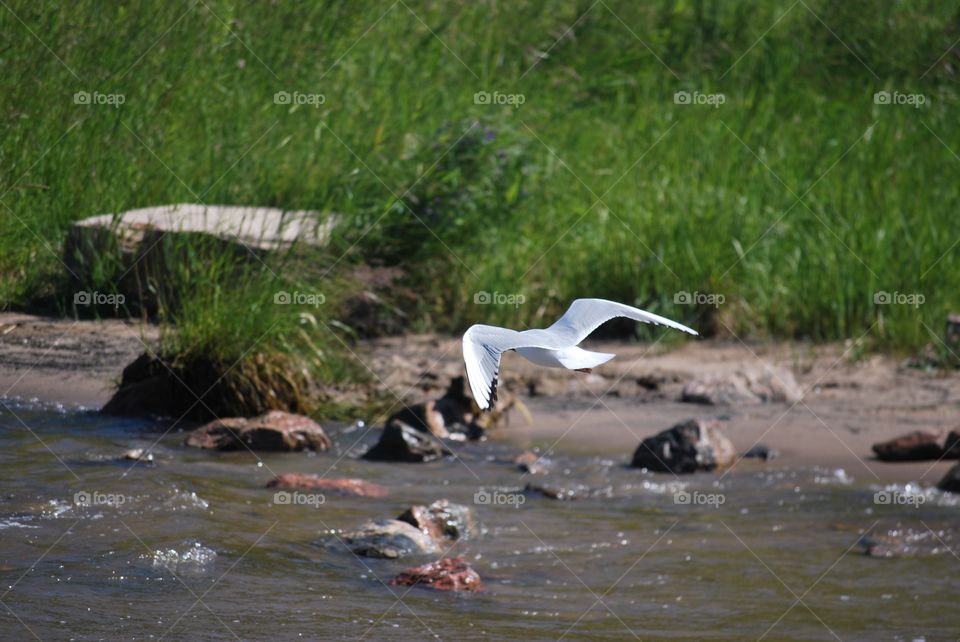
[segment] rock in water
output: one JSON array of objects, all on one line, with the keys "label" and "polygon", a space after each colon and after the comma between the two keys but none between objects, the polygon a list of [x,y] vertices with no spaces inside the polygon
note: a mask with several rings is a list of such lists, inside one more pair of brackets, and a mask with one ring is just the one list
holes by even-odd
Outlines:
[{"label": "rock in water", "polygon": [[472,511],[469,507],[452,503],[444,499],[433,502],[430,506],[416,505],[412,506],[397,518],[414,526],[435,540],[444,540],[454,541],[467,537],[475,528],[475,523]]},{"label": "rock in water", "polygon": [[390,493],[386,488],[378,484],[359,479],[341,478],[330,479],[308,474],[289,473],[277,476],[266,484],[266,488],[290,490],[297,489],[317,489],[342,495],[357,497],[385,497]]},{"label": "rock in water", "polygon": [[148,452],[142,448],[133,448],[126,451],[121,455],[120,460],[133,461],[149,465],[153,465],[154,461],[154,457],[153,454]]},{"label": "rock in water", "polygon": [[950,431],[945,440],[943,458],[946,459],[960,459],[960,432],[956,431]]},{"label": "rock in water", "polygon": [[384,519],[377,519],[365,523],[359,530],[343,534],[340,538],[353,553],[363,556],[394,559],[409,554],[431,554],[439,552],[436,542],[417,528],[404,521]]},{"label": "rock in water", "polygon": [[461,556],[454,558],[444,558],[418,567],[412,568],[398,575],[390,581],[390,585],[398,585],[407,586],[420,585],[434,589],[460,591],[475,591],[481,589],[481,581],[479,575],[465,562]]},{"label": "rock in water", "polygon": [[730,405],[746,403],[779,402],[795,403],[801,399],[803,394],[789,370],[779,368],[772,369],[738,371],[731,373],[716,373],[695,379],[685,384],[680,401],[712,405]]},{"label": "rock in water", "polygon": [[674,426],[642,441],[633,455],[632,466],[646,469],[656,472],[671,472],[675,474],[691,473],[699,471],[710,471],[730,466],[735,460],[735,451],[733,445],[720,431],[720,423],[715,421],[707,423],[695,418]]},{"label": "rock in water", "polygon": [[385,424],[403,423],[425,432],[428,432],[439,438],[447,438],[456,435],[474,440],[482,438],[485,430],[476,423],[471,401],[465,390],[466,382],[463,376],[453,377],[445,394],[441,398],[407,406],[390,417]]},{"label": "rock in water", "polygon": [[302,411],[302,392],[308,388],[309,382],[298,368],[296,358],[278,353],[253,353],[239,362],[227,362],[199,355],[190,355],[174,359],[161,357],[148,351],[142,354],[123,369],[120,385],[101,411],[105,415],[146,417],[157,416],[190,419],[205,423],[223,417],[243,417],[258,416],[271,410]]},{"label": "rock in water", "polygon": [[937,488],[943,491],[954,493],[960,493],[960,464],[956,464],[950,469],[937,485]]},{"label": "rock in water", "polygon": [[775,449],[771,448],[764,444],[756,444],[747,451],[742,454],[742,458],[753,458],[768,461],[779,457],[779,451]]},{"label": "rock in water", "polygon": [[879,459],[885,461],[911,461],[934,460],[940,458],[944,450],[940,443],[942,433],[935,431],[928,431],[918,430],[887,441],[874,444],[871,448]]},{"label": "rock in water", "polygon": [[375,461],[391,461],[413,463],[419,463],[432,461],[452,453],[436,438],[426,432],[420,431],[400,421],[396,421],[384,427],[379,441],[364,454],[362,458]]},{"label": "rock in water", "polygon": [[320,425],[307,417],[281,411],[272,411],[254,418],[229,418],[216,420],[194,430],[186,439],[186,446],[208,449],[225,450],[237,450],[245,446],[253,450],[284,451],[296,451],[307,450],[326,451],[333,445]]}]

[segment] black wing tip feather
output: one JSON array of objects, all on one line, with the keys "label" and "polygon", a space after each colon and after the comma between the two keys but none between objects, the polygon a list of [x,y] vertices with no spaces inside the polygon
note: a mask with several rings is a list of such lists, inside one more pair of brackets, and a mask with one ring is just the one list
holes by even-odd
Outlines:
[{"label": "black wing tip feather", "polygon": [[492,409],[496,404],[498,400],[498,391],[499,373],[497,372],[494,376],[491,386],[490,396],[490,400],[488,410]]}]

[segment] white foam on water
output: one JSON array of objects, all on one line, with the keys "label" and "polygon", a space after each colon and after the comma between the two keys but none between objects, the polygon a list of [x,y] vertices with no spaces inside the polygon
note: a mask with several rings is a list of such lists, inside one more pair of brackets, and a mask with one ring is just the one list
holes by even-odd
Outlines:
[{"label": "white foam on water", "polygon": [[201,573],[210,568],[217,558],[217,551],[203,545],[197,541],[186,541],[178,548],[160,549],[156,550],[152,555],[145,555],[140,557],[151,559],[154,569],[165,569],[175,573]]}]

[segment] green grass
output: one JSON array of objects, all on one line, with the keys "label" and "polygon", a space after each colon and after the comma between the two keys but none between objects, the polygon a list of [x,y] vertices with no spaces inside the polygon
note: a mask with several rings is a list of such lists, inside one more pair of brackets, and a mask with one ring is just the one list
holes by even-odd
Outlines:
[{"label": "green grass", "polygon": [[[208,262],[187,265],[178,286],[194,293],[161,317],[178,328],[167,349],[237,358],[265,331],[268,350],[320,353],[331,363],[339,342],[326,330],[337,314],[337,280],[358,262],[400,266],[421,298],[409,311],[413,327],[457,332],[475,321],[535,326],[547,323],[575,296],[600,296],[631,302],[713,332],[820,340],[867,337],[875,347],[913,349],[931,340],[927,327],[939,332],[960,291],[960,157],[956,51],[947,51],[960,35],[960,2],[831,1],[485,2],[158,2],[12,2],[0,10],[0,119],[0,307],[51,306],[72,314],[59,257],[65,231],[76,218],[175,201],[252,204],[339,212],[345,218],[330,249],[292,264],[284,256],[271,269],[249,267],[242,280]],[[303,310],[264,302],[282,283],[331,294],[321,322],[313,323]],[[921,108],[874,104],[875,91],[924,94]],[[122,107],[74,105],[77,91],[124,95]],[[675,91],[724,94],[720,107],[674,104]],[[274,104],[278,91],[324,94],[320,107]],[[524,295],[523,306],[473,305],[479,291]],[[477,91],[524,95],[519,107],[474,104]],[[878,291],[923,294],[921,306],[874,304]],[[677,292],[724,295],[722,306],[675,304]],[[108,289],[113,272],[106,259],[98,286]]]}]

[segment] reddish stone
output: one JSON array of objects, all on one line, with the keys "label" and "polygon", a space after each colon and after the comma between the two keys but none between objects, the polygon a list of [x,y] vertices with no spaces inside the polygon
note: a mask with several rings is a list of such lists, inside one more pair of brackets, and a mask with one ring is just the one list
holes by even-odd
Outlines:
[{"label": "reddish stone", "polygon": [[875,444],[871,447],[878,458],[885,461],[918,461],[939,459],[943,453],[943,448],[940,443],[941,433],[933,431],[922,431],[918,430],[885,442]]},{"label": "reddish stone", "polygon": [[360,479],[340,478],[329,479],[309,474],[290,473],[277,476],[267,483],[266,487],[273,489],[318,489],[343,495],[361,497],[384,497],[388,495],[388,490],[383,486]]},{"label": "reddish stone", "polygon": [[533,464],[539,462],[539,456],[535,453],[531,451],[524,451],[517,455],[513,459],[513,463],[518,465],[525,464]]},{"label": "reddish stone", "polygon": [[455,558],[445,558],[418,567],[412,568],[398,575],[390,581],[391,585],[413,586],[418,585],[440,590],[467,591],[480,591],[482,587],[479,574],[463,561],[462,555]]},{"label": "reddish stone", "polygon": [[215,420],[193,431],[186,440],[186,445],[205,449],[228,450],[235,450],[247,447],[253,450],[296,451],[307,449],[321,451],[327,450],[333,445],[320,425],[307,417],[281,411],[271,411],[263,415],[252,418],[228,418]]}]

